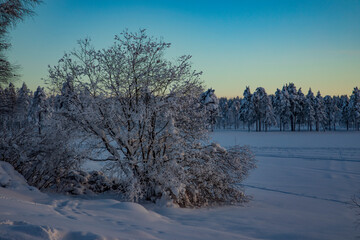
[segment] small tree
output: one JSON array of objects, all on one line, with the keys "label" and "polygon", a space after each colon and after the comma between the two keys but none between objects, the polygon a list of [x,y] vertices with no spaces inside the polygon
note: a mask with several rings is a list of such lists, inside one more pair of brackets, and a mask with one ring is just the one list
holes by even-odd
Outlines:
[{"label": "small tree", "polygon": [[[170,44],[148,37],[143,29],[137,33],[124,32],[115,38],[115,44],[108,49],[96,50],[92,47],[89,40],[79,41],[80,48],[62,57],[58,65],[49,68],[49,81],[54,90],[61,90],[59,110],[66,119],[85,131],[85,138],[99,143],[100,148],[97,160],[109,162],[110,168],[120,181],[123,194],[130,200],[137,201],[144,199],[155,201],[160,198],[169,198],[181,206],[201,206],[216,203],[240,202],[246,200],[239,183],[254,165],[253,158],[246,148],[239,148],[226,150],[216,145],[203,145],[207,135],[206,118],[199,97],[203,90],[199,77],[201,73],[191,69],[190,56],[182,56],[174,63],[167,61],[163,56]],[[93,154],[88,158],[95,160]]]}]

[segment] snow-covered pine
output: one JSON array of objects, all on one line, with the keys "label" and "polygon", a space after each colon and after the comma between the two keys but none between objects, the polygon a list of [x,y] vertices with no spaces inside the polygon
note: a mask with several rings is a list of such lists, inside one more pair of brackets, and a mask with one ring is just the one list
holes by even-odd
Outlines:
[{"label": "snow-covered pine", "polygon": [[311,131],[312,131],[313,124],[315,121],[315,109],[314,111],[315,105],[315,98],[313,93],[310,87],[308,93],[306,96],[305,114],[308,126],[308,130]]},{"label": "snow-covered pine", "polygon": [[231,113],[231,118],[232,118],[231,122],[235,129],[238,129],[240,124],[240,115],[241,99],[238,97],[232,99],[232,103],[229,110]]},{"label": "snow-covered pine", "polygon": [[46,113],[48,113],[49,109],[44,88],[43,88],[39,86],[35,92],[34,91],[34,96],[32,100],[32,103],[29,110],[29,117],[33,123],[37,126],[39,134],[41,134],[43,126],[43,124]]},{"label": "snow-covered pine", "polygon": [[321,95],[320,91],[319,90],[315,98],[315,102],[314,107],[315,117],[316,131],[320,131],[320,126],[322,126],[324,130],[324,126],[327,120],[326,117],[325,107],[323,98]]},{"label": "snow-covered pine", "polygon": [[350,97],[349,104],[349,116],[351,120],[353,123],[354,129],[358,130],[359,132],[360,128],[360,90],[357,88],[359,87],[355,87]]},{"label": "snow-covered pine", "polygon": [[297,97],[298,105],[297,103],[298,108],[297,117],[298,127],[298,131],[302,130],[301,129],[301,126],[306,123],[306,98],[304,94],[303,93],[301,88],[299,88],[297,93]]},{"label": "snow-covered pine", "polygon": [[292,114],[291,109],[290,96],[288,92],[287,86],[283,86],[282,90],[281,98],[281,107],[282,111],[280,117],[281,115],[281,121],[283,125],[283,130],[285,130],[287,125],[290,121],[291,116]]},{"label": "snow-covered pine", "polygon": [[25,83],[24,82],[22,86],[17,92],[17,100],[15,108],[15,117],[14,122],[19,125],[18,128],[20,128],[26,124],[27,122],[27,117],[29,109],[29,107],[32,101],[32,92],[30,91]]},{"label": "snow-covered pine", "polygon": [[246,123],[248,127],[248,131],[250,131],[251,127],[251,126],[256,120],[256,115],[253,102],[252,101],[252,95],[249,87],[246,87],[243,94],[243,98],[241,102],[240,113],[240,118],[243,119],[244,123]]},{"label": "snow-covered pine", "polygon": [[218,99],[215,94],[215,90],[211,88],[201,94],[200,97],[200,101],[203,106],[207,116],[209,127],[213,132],[214,128],[214,127],[219,116],[219,103]]},{"label": "snow-covered pine", "polygon": [[341,125],[341,100],[339,96],[333,96],[334,111],[334,115],[333,130],[335,131],[337,127]]},{"label": "snow-covered pine", "polygon": [[279,126],[280,131],[284,130],[282,128],[283,124],[282,121],[283,105],[282,98],[283,100],[282,92],[281,90],[277,88],[275,95],[273,99],[273,105],[274,113],[276,117],[277,121],[277,125]]},{"label": "snow-covered pine", "polygon": [[289,83],[289,85],[285,85],[284,88],[286,88],[287,95],[285,92],[284,96],[286,96],[290,106],[289,107],[289,114],[291,131],[295,131],[295,127],[297,120],[297,115],[299,114],[300,110],[300,108],[298,100],[298,93],[296,89],[296,87],[294,83]]},{"label": "snow-covered pine", "polygon": [[220,114],[219,119],[217,122],[217,127],[218,129],[222,128],[225,129],[229,126],[231,126],[229,122],[229,118],[228,113],[229,115],[228,103],[228,99],[224,97],[223,97],[219,99],[219,110]]},{"label": "snow-covered pine", "polygon": [[265,129],[265,131],[267,131],[269,127],[276,125],[276,121],[271,101],[264,88],[260,87],[258,88],[257,88],[254,94],[252,95],[257,96],[258,102],[256,106],[259,108],[256,110],[258,118],[259,131],[262,131],[261,125],[263,125]]},{"label": "snow-covered pine", "polygon": [[325,129],[330,130],[331,130],[332,126],[335,126],[335,106],[336,108],[335,102],[331,96],[327,95],[324,98],[324,103],[326,118],[327,120],[325,124]]},{"label": "snow-covered pine", "polygon": [[344,125],[345,124],[347,130],[349,130],[350,117],[349,112],[349,99],[347,95],[343,95],[340,97],[340,101],[339,105],[341,110],[341,121]]}]

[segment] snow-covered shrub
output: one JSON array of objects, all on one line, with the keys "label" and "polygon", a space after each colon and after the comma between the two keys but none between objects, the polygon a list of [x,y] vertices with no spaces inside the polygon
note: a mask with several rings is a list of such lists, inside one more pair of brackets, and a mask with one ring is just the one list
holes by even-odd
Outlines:
[{"label": "snow-covered shrub", "polygon": [[15,169],[21,173],[30,185],[34,186],[40,189],[46,188],[54,184],[58,184],[61,177],[68,174],[69,171],[78,167],[81,160],[81,156],[77,156],[70,143],[66,139],[67,136],[58,129],[52,129],[52,131],[38,136],[33,127],[26,127],[14,132],[0,132],[0,160],[8,162],[13,165]]},{"label": "snow-covered shrub", "polygon": [[182,56],[175,63],[164,59],[164,51],[171,45],[147,36],[143,30],[138,33],[125,32],[120,36],[116,36],[114,45],[107,49],[95,50],[91,45],[89,40],[79,41],[80,48],[69,53],[59,60],[58,65],[49,68],[49,83],[58,94],[58,111],[71,125],[83,130],[83,136],[98,143],[92,146],[87,157],[91,160],[108,162],[108,168],[120,184],[119,190],[131,201],[148,200],[154,201],[168,197],[181,206],[202,206],[212,204],[239,202],[245,201],[246,198],[238,185],[247,174],[249,169],[254,168],[253,157],[247,149],[232,149],[226,150],[216,145],[207,146],[207,117],[199,98],[204,89],[199,78],[201,73],[191,69],[190,56]]},{"label": "snow-covered shrub", "polygon": [[[184,172],[184,180],[175,183],[175,179],[172,179],[172,185],[164,189],[166,194],[170,196],[173,201],[181,206],[206,206],[216,204],[232,204],[245,201],[248,199],[244,194],[243,190],[240,184],[243,179],[248,175],[249,171],[255,167],[253,156],[249,148],[236,146],[226,149],[217,144],[213,143],[207,146],[197,146],[191,151],[185,153],[183,158],[179,162]],[[168,181],[171,179],[165,179]]]},{"label": "snow-covered shrub", "polygon": [[111,191],[115,192],[119,189],[119,184],[116,179],[112,179],[105,175],[103,172],[97,171],[86,172],[81,170],[76,170],[78,171],[73,170],[66,175],[61,178],[59,183],[49,187],[57,192],[61,192],[70,194],[74,195],[97,194],[106,192]]},{"label": "snow-covered shrub", "polygon": [[[67,175],[70,170],[76,169],[81,161],[82,156],[77,149],[77,145],[69,136],[69,131],[74,132],[74,129],[70,126],[66,126],[66,122],[62,121],[61,116],[56,114],[54,110],[50,105],[50,99],[46,98],[43,88],[38,88],[33,97],[30,105],[29,100],[30,94],[26,89],[26,85],[23,85],[18,95],[14,92],[13,100],[11,101],[14,106],[10,108],[0,108],[0,117],[3,124],[0,127],[0,160],[8,162],[19,172],[23,175],[30,185],[35,186],[40,189],[48,188],[50,185],[58,184],[61,177]],[[7,103],[5,102],[8,107],[12,104]]]}]

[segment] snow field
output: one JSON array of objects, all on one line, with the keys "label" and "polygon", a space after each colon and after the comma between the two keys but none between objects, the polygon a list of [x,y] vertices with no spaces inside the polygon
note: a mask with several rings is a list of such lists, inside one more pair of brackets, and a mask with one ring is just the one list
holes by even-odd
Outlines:
[{"label": "snow field", "polygon": [[256,154],[258,168],[252,171],[248,179],[243,183],[246,193],[253,196],[253,200],[243,206],[231,206],[197,209],[185,209],[149,204],[128,203],[106,198],[76,198],[42,193],[26,184],[24,179],[7,163],[0,162],[0,239],[276,239],[354,239],[360,235],[359,229],[355,228],[354,222],[356,218],[355,213],[349,206],[351,196],[360,190],[360,132],[303,133],[273,132],[266,133],[227,131],[216,131],[211,136],[213,140],[226,147],[236,144],[248,144]]}]

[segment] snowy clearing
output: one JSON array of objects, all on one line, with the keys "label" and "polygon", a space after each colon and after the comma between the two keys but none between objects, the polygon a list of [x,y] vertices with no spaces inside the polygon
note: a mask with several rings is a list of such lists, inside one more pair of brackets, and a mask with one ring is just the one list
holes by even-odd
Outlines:
[{"label": "snowy clearing", "polygon": [[244,183],[246,193],[253,196],[253,200],[244,206],[234,206],[200,209],[184,209],[146,204],[142,205],[133,203],[120,202],[112,199],[85,199],[45,194],[27,185],[22,177],[7,163],[0,162],[0,239],[354,239],[360,235],[360,229],[355,228],[355,211],[349,207],[350,197],[360,190],[360,132],[306,132],[300,133],[280,132],[258,133],[254,132],[216,131],[211,138],[225,147],[237,144],[247,144],[255,151],[258,166]]}]

